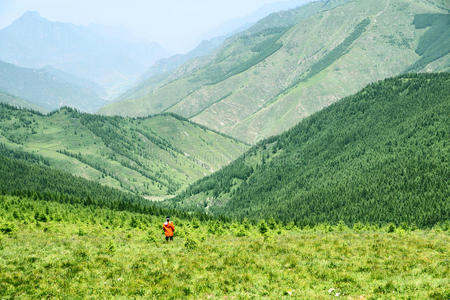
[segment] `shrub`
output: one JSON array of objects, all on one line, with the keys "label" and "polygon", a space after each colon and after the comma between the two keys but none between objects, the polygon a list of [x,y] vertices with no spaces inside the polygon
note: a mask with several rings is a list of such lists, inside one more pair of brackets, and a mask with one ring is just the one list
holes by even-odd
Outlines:
[{"label": "shrub", "polygon": [[187,238],[187,239],[184,246],[185,246],[185,248],[189,250],[193,250],[197,248],[198,246],[198,242],[195,240],[191,238]]}]

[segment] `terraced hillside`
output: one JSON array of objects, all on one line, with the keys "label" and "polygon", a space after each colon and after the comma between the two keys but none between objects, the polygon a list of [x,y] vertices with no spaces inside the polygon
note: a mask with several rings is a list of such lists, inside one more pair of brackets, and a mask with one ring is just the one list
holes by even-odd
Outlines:
[{"label": "terraced hillside", "polygon": [[227,40],[224,45],[207,58],[188,63],[178,69],[165,81],[148,89],[139,89],[130,95],[128,100],[103,107],[101,113],[138,116],[164,111],[175,112],[206,126],[252,143],[290,128],[302,119],[348,95],[355,93],[369,83],[409,71],[444,71],[450,69],[450,29],[448,3],[442,1],[424,0],[413,1],[405,0],[387,0],[373,1],[352,0],[348,1],[318,1],[294,10],[274,14],[262,20],[250,29]]},{"label": "terraced hillside", "polygon": [[309,117],[282,135],[264,140],[226,168],[192,185],[173,202],[174,206],[194,208],[228,216],[257,219],[273,217],[277,220],[294,221],[302,225],[312,225],[323,222],[369,223],[404,222],[421,226],[431,226],[435,223],[448,221],[450,217],[449,163],[450,117],[450,73],[434,74],[410,74],[373,84],[359,92]]},{"label": "terraced hillside", "polygon": [[214,132],[172,114],[167,114],[138,119],[115,117],[105,117],[80,113],[67,107],[46,116],[32,111],[22,110],[5,105],[0,105],[0,143],[9,150],[19,150],[40,155],[54,168],[109,186],[144,196],[160,196],[171,195],[181,188],[229,163],[247,149],[246,145],[238,141]]}]

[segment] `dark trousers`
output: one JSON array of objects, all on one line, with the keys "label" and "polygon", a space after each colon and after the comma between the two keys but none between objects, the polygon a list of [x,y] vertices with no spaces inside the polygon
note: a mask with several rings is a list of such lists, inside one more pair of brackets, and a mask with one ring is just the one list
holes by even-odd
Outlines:
[{"label": "dark trousers", "polygon": [[166,235],[165,239],[166,237],[166,241],[170,241],[168,240],[173,241],[173,236],[167,237]]}]

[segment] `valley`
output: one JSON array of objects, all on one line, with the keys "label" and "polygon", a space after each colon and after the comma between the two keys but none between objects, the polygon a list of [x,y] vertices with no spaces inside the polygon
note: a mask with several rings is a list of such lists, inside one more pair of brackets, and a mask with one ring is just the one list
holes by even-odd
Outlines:
[{"label": "valley", "polygon": [[105,117],[81,113],[70,108],[66,108],[44,115],[30,111],[21,110],[0,104],[0,142],[9,148],[40,155],[46,159],[52,167],[109,186],[144,196],[156,196],[173,195],[188,184],[226,165],[246,150],[248,146],[238,141],[214,132],[175,115],[169,114],[137,119],[117,117]]},{"label": "valley", "polygon": [[450,299],[449,257],[450,245],[450,6],[446,0],[269,0],[213,2],[134,2],[108,1],[106,10],[102,1],[67,1],[62,5],[12,0],[0,9],[0,87],[0,299],[360,299]]}]

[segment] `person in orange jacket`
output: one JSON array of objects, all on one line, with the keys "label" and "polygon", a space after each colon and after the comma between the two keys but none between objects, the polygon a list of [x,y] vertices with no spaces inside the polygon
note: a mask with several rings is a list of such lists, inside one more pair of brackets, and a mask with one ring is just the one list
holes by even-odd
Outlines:
[{"label": "person in orange jacket", "polygon": [[167,216],[166,221],[163,225],[163,229],[165,234],[166,241],[173,241],[173,239],[175,228],[173,222],[170,221],[170,217],[168,217]]}]

